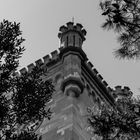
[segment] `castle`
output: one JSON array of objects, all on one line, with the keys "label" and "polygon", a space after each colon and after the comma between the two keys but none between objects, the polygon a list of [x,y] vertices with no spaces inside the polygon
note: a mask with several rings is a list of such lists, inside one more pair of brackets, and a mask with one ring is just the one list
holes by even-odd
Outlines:
[{"label": "castle", "polygon": [[[36,65],[41,65],[42,63],[44,67],[47,67],[47,75],[46,79],[51,79],[55,87],[55,93],[49,103],[47,107],[51,107],[53,113],[51,120],[45,119],[37,126],[36,131],[39,135],[42,135],[42,140],[92,140],[96,139],[92,133],[91,129],[87,121],[88,112],[87,109],[92,109],[92,112],[97,113],[98,111],[98,107],[104,102],[110,106],[115,106],[113,97],[112,92],[113,90],[109,87],[107,83],[94,67],[92,63],[88,59],[86,53],[82,49],[82,45],[85,40],[86,31],[81,24],[77,23],[76,26],[73,22],[69,22],[65,25],[60,27],[59,31],[58,36],[62,45],[61,46],[58,51],[56,50],[51,53],[51,56],[47,55],[43,57],[43,61],[40,59],[36,61]],[[127,92],[128,94],[129,88],[125,86],[123,90],[120,86],[117,86],[114,93],[122,95],[122,90]],[[31,64],[27,66],[29,73],[35,65]],[[20,69],[20,73],[27,71],[26,68]]]}]

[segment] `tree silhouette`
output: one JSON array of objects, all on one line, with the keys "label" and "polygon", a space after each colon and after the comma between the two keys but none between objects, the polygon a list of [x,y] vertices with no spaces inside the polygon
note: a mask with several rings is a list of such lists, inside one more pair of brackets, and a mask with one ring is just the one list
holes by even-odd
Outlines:
[{"label": "tree silhouette", "polygon": [[36,66],[33,68],[31,72],[26,72],[20,75],[16,75],[15,73],[18,67],[19,63],[19,59],[22,55],[22,54],[25,49],[22,45],[22,41],[26,40],[21,37],[22,33],[20,30],[20,24],[15,22],[10,22],[7,20],[3,20],[0,24],[0,139],[5,140],[26,140],[30,139],[37,140],[40,138],[34,133],[33,128],[29,129],[29,124],[35,124],[35,125],[45,117],[50,118],[51,113],[50,109],[45,108],[47,102],[51,99],[54,88],[51,82],[47,80],[43,80],[43,76],[46,76],[46,69],[44,69],[42,65]]},{"label": "tree silhouette", "polygon": [[102,15],[105,16],[106,20],[103,24],[102,26],[103,28],[108,30],[112,29],[116,32],[118,33],[118,40],[120,44],[121,47],[117,50],[115,52],[116,56],[120,57],[121,58],[139,58],[140,54],[140,0],[103,0],[100,2],[100,6],[102,10]]}]

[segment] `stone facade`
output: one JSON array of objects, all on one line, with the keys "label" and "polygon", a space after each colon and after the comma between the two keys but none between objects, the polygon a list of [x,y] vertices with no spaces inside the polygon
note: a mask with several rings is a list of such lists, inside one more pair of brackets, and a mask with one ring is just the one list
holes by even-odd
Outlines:
[{"label": "stone facade", "polygon": [[[93,136],[90,131],[89,125],[87,122],[88,113],[87,108],[91,108],[94,113],[98,113],[98,108],[101,103],[104,102],[109,105],[114,106],[114,100],[110,92],[110,88],[107,83],[93,66],[82,49],[82,45],[85,40],[86,31],[80,23],[76,24],[75,26],[73,22],[68,22],[66,26],[61,26],[58,36],[60,40],[62,45],[58,51],[52,51],[51,56],[47,55],[43,58],[43,62],[41,58],[35,62],[37,66],[38,65],[43,64],[43,68],[47,68],[47,77],[44,77],[44,79],[51,79],[55,87],[55,92],[51,101],[47,104],[46,108],[51,107],[53,113],[51,120],[45,119],[43,120],[36,129],[36,133],[43,136],[42,137],[43,140],[91,140],[91,136]],[[27,66],[29,71],[34,67],[34,63]],[[19,72],[24,73],[28,69],[24,68]]]}]

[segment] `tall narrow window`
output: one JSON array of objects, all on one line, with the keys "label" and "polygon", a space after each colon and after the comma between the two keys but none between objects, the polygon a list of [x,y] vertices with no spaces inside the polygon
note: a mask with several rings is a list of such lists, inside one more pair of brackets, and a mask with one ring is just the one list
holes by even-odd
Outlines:
[{"label": "tall narrow window", "polygon": [[75,46],[75,34],[73,37],[73,46]]},{"label": "tall narrow window", "polygon": [[67,35],[66,42],[66,47],[68,47],[68,37]]},{"label": "tall narrow window", "polygon": [[81,45],[82,41],[81,43],[81,38],[79,38],[79,47],[81,47],[82,43]]}]

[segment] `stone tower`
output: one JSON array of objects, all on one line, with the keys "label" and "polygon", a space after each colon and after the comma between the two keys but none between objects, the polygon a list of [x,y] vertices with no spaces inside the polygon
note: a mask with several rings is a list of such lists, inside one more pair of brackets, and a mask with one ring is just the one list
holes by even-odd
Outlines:
[{"label": "stone tower", "polygon": [[[109,105],[113,106],[114,102],[113,98],[109,92],[110,88],[109,88],[107,83],[93,66],[91,62],[88,59],[85,53],[82,49],[82,45],[85,40],[86,31],[81,24],[77,23],[76,25],[72,22],[68,22],[65,26],[61,26],[59,30],[58,36],[61,42],[61,46],[58,51],[52,51],[51,56],[47,54],[44,58],[44,62],[40,59],[36,61],[36,65],[43,64],[48,70],[46,79],[51,79],[55,87],[55,92],[52,99],[45,108],[51,107],[53,113],[51,120],[44,119],[36,129],[36,133],[43,136],[42,137],[43,140],[90,140],[94,139],[93,135],[90,131],[89,123],[87,123],[88,109],[92,109],[92,112],[97,113],[99,105],[103,102],[105,102]],[[31,63],[28,67],[29,71],[33,66]],[[21,72],[22,73],[26,69],[22,69]]]}]

